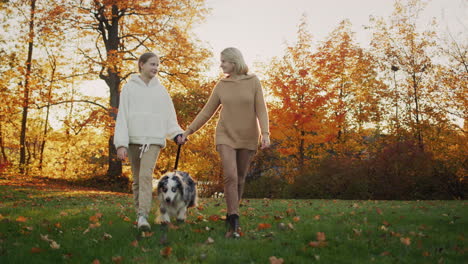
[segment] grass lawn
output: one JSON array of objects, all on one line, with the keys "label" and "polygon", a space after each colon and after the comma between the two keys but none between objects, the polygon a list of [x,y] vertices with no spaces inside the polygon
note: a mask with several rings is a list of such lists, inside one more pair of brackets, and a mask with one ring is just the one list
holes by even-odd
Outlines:
[{"label": "grass lawn", "polygon": [[225,225],[223,220],[225,208],[223,199],[200,199],[198,207],[190,209],[187,223],[164,228],[157,224],[152,224],[152,232],[140,234],[134,226],[135,216],[131,195],[107,192],[39,186],[0,185],[0,263],[458,263],[467,263],[466,232],[468,228],[468,201],[363,201],[341,200],[291,200],[245,199],[241,208],[241,224],[244,235],[239,239],[224,239]]}]

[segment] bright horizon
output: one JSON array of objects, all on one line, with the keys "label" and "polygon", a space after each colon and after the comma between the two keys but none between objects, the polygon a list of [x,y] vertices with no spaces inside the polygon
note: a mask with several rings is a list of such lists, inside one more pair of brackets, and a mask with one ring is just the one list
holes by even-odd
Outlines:
[{"label": "bright horizon", "polygon": [[[393,11],[394,0],[283,0],[274,2],[269,0],[206,0],[206,6],[213,9],[204,22],[194,28],[194,32],[200,40],[213,50],[212,64],[210,70],[211,74],[217,75],[220,71],[218,66],[219,54],[224,48],[232,46],[240,49],[249,67],[255,70],[254,63],[259,62],[266,62],[275,56],[282,56],[287,43],[292,45],[296,40],[298,27],[301,17],[305,13],[309,31],[312,35],[314,44],[322,41],[337,27],[342,20],[349,19],[356,34],[356,40],[364,47],[368,47],[371,37],[369,31],[364,29],[364,25],[369,25],[369,16],[388,18]],[[432,17],[436,18],[442,29],[448,28],[452,34],[456,35],[464,31],[468,31],[468,0],[429,0],[421,18],[422,25],[426,25]]]}]

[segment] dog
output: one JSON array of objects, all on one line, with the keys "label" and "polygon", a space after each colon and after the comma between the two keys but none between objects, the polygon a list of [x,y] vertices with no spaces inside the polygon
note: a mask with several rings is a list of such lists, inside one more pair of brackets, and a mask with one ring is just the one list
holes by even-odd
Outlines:
[{"label": "dog", "polygon": [[196,183],[187,172],[177,171],[173,171],[165,174],[159,181],[157,187],[157,196],[159,201],[161,217],[161,223],[170,223],[171,218],[175,217],[178,222],[185,222],[187,215],[187,208],[194,207],[197,205],[197,194]]}]

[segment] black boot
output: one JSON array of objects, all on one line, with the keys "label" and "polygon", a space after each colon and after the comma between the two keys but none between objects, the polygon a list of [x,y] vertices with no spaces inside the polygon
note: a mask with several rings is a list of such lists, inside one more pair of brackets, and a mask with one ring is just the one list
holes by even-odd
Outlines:
[{"label": "black boot", "polygon": [[239,217],[239,215],[235,214],[233,214],[228,216],[229,228],[228,232],[226,233],[226,237],[228,237],[239,238],[240,236]]}]

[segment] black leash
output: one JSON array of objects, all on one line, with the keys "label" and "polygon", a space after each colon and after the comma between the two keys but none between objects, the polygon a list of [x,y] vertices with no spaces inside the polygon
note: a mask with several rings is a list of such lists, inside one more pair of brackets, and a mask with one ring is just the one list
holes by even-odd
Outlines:
[{"label": "black leash", "polygon": [[178,148],[176,158],[174,169],[175,172],[177,169],[180,155],[181,147],[183,145],[178,145]]}]

